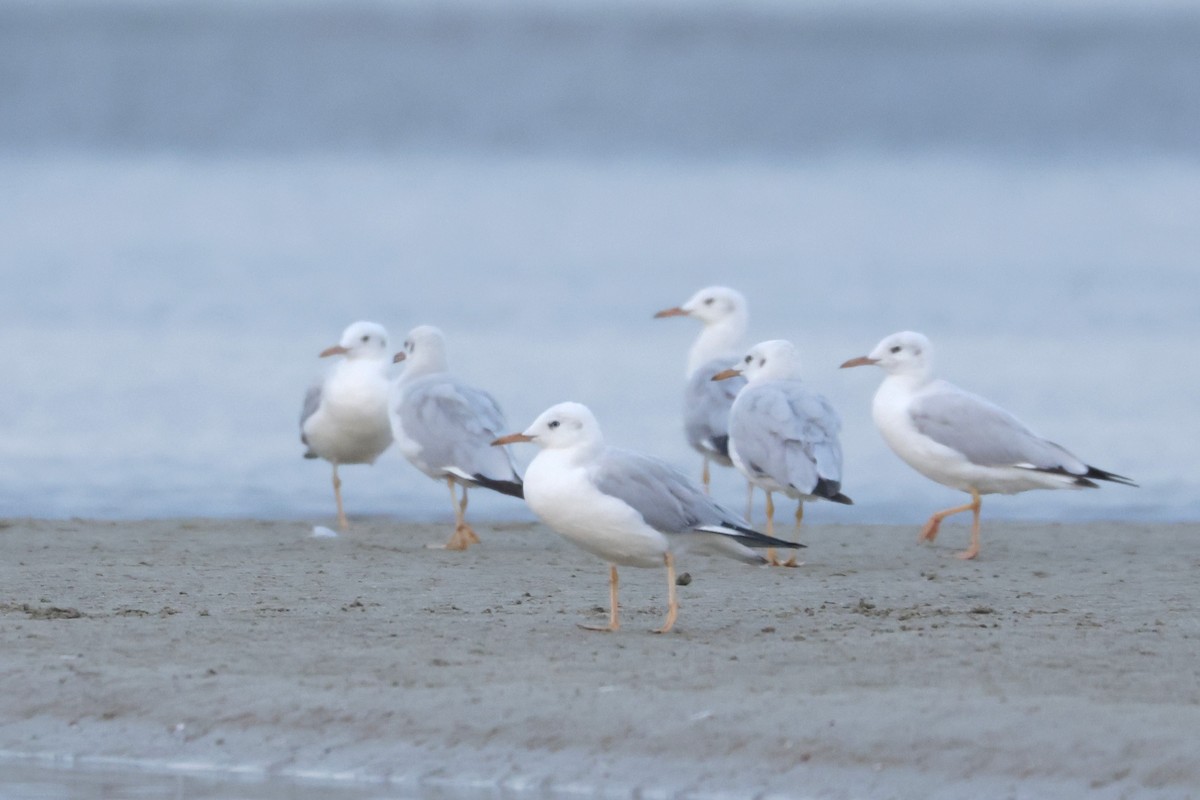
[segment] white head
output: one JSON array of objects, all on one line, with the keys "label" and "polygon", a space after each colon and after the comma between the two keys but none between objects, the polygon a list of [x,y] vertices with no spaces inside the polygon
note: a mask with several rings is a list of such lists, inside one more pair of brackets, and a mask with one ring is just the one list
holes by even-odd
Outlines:
[{"label": "white head", "polygon": [[545,449],[561,449],[598,446],[604,442],[599,424],[589,408],[577,402],[564,402],[555,405],[545,411],[522,433],[509,435],[496,440],[493,444],[507,444],[517,442],[533,442]]},{"label": "white head", "polygon": [[686,316],[696,318],[708,325],[720,323],[729,320],[745,320],[748,313],[746,299],[741,293],[731,288],[720,286],[713,286],[697,291],[684,305],[659,311],[655,317]]},{"label": "white head", "polygon": [[713,324],[732,319],[745,319],[747,315],[747,301],[741,293],[731,288],[720,286],[713,286],[701,290],[692,296],[682,307],[688,315],[701,320],[706,324]]},{"label": "white head", "polygon": [[703,322],[705,327],[693,346],[689,355],[687,374],[691,374],[710,359],[734,355],[741,349],[743,336],[748,325],[748,307],[745,297],[736,290],[721,286],[713,286],[698,291],[682,306],[665,309],[655,314],[656,318],[683,316],[695,318]]},{"label": "white head", "polygon": [[366,321],[358,321],[347,327],[337,345],[327,348],[319,354],[320,358],[336,355],[344,355],[349,359],[384,359],[388,351],[387,331],[379,324]]},{"label": "white head", "polygon": [[776,380],[799,379],[801,364],[798,349],[788,340],[770,340],[755,344],[742,359],[737,371],[746,377],[748,383],[755,383],[768,380]]},{"label": "white head", "polygon": [[394,356],[394,362],[407,361],[405,375],[410,377],[421,374],[444,371],[448,369],[445,336],[439,328],[429,325],[422,325],[411,329],[402,345],[403,349]]},{"label": "white head", "polygon": [[920,333],[905,331],[886,336],[867,356],[852,359],[842,364],[842,368],[869,365],[878,365],[889,375],[910,376],[925,380],[932,374],[933,364],[931,343],[927,337]]}]

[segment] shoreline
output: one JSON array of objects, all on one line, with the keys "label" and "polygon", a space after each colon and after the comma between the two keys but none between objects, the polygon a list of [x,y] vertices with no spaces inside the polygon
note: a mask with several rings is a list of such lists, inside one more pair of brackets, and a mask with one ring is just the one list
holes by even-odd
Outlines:
[{"label": "shoreline", "polygon": [[612,635],[579,630],[607,614],[606,566],[535,523],[477,524],[483,543],[462,554],[424,549],[449,535],[446,525],[355,519],[349,536],[312,539],[311,524],[288,521],[174,519],[149,521],[9,520],[0,526],[0,762],[306,781],[334,776],[336,785],[425,793],[650,796],[920,797],[1074,794],[1120,797],[1184,797],[1200,793],[1200,572],[1200,523],[984,523],[982,559],[963,563],[949,556],[965,545],[965,526],[947,524],[934,547],[916,545],[916,526],[813,526],[805,529],[805,567],[760,570],[725,559],[693,557],[678,566],[694,580],[679,589],[681,611],[675,632],[655,637],[666,600],[661,570],[621,570],[622,630]]}]

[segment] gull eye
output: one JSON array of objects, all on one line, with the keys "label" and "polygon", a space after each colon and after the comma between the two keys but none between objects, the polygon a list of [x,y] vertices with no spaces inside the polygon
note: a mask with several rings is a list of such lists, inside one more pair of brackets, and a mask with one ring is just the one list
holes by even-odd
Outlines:
[{"label": "gull eye", "polygon": [[897,345],[890,348],[890,352],[894,354],[901,352],[902,348],[901,346]]},{"label": "gull eye", "polygon": [[704,304],[707,305],[712,305],[714,302],[715,298],[711,297],[709,297],[704,300]]},{"label": "gull eye", "polygon": [[548,428],[552,430],[556,429],[560,426],[560,422],[557,420],[553,420],[548,423]]},{"label": "gull eye", "polygon": [[760,358],[759,365],[760,367],[765,365],[765,358],[761,359]]},{"label": "gull eye", "polygon": [[370,341],[370,336],[368,335],[364,335],[361,337],[361,341],[365,343]]},{"label": "gull eye", "polygon": [[747,355],[744,360],[745,364],[749,364],[752,362],[753,358],[751,355]]}]

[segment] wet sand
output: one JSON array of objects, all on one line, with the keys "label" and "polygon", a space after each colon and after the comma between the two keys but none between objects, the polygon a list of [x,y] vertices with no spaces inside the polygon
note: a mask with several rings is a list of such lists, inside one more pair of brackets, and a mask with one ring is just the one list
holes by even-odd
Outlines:
[{"label": "wet sand", "polygon": [[916,526],[815,526],[805,534],[807,564],[799,569],[758,569],[718,558],[685,559],[679,623],[669,635],[651,635],[665,611],[662,571],[622,569],[622,630],[612,635],[579,629],[606,620],[606,566],[537,525],[478,526],[483,543],[462,554],[423,548],[448,536],[446,527],[358,519],[348,537],[315,540],[304,523],[196,520],[128,522],[8,520],[0,532],[0,763],[100,764],[373,782],[401,793],[538,796],[596,791],[611,796],[687,797],[1189,797],[1200,791],[1200,525],[985,523],[982,559],[963,563],[949,556],[967,543],[964,527],[947,525],[934,547],[915,544]]}]

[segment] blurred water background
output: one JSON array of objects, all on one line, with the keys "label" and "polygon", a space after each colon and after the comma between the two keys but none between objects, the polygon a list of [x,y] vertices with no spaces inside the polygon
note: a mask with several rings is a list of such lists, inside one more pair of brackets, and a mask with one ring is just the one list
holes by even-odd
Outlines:
[{"label": "blurred water background", "polygon": [[[713,282],[739,287],[751,303],[751,341],[790,337],[802,347],[808,380],[843,413],[848,507],[811,505],[812,522],[919,521],[960,497],[914,474],[888,451],[869,419],[878,371],[836,369],[896,329],[919,329],[934,339],[941,376],[988,396],[1095,465],[1137,478],[1142,488],[1030,494],[985,502],[987,517],[1161,520],[1200,518],[1197,340],[1200,313],[1200,9],[1186,2],[735,2],[288,0],[5,0],[0,18],[0,515],[117,517],[214,515],[332,520],[328,465],[302,459],[296,424],[304,391],[324,366],[315,356],[357,318],[383,322],[397,347],[408,327],[431,322],[447,331],[454,370],[496,395],[517,431],[551,403],[571,398],[591,404],[611,441],[657,453],[698,477],[700,464],[684,443],[679,413],[685,356],[698,324],[650,317]],[[445,491],[390,451],[374,466],[343,469],[348,511],[405,519],[451,519]],[[478,491],[471,499],[477,518],[528,519],[522,503]],[[741,482],[723,470],[715,490],[740,508]]]}]

